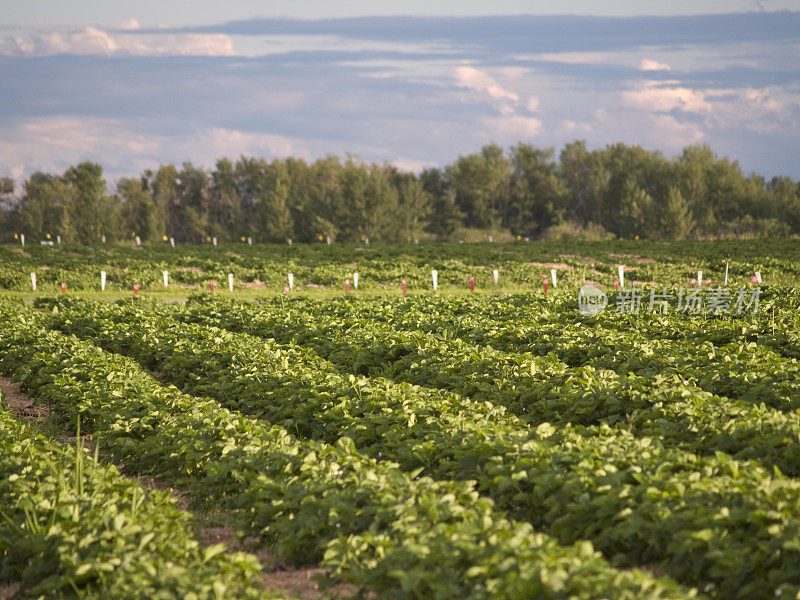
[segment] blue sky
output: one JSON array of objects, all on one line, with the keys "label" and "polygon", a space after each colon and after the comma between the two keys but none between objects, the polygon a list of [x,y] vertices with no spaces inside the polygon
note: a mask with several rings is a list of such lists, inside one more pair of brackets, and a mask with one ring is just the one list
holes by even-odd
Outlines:
[{"label": "blue sky", "polygon": [[83,159],[102,163],[111,180],[163,164],[190,161],[207,168],[223,156],[301,157],[311,160],[329,154],[352,153],[365,160],[388,161],[410,170],[443,165],[492,141],[507,147],[519,141],[558,149],[571,140],[585,139],[592,149],[619,141],[672,155],[688,144],[707,143],[718,153],[738,160],[746,173],[800,175],[800,1],[720,2],[701,0],[671,3],[667,15],[663,2],[407,2],[403,4],[357,1],[340,3],[300,1],[291,5],[235,0],[229,3],[145,0],[135,3],[30,1],[23,3],[0,2],[0,73],[5,81],[0,97],[0,174],[22,178],[37,170],[59,172]]}]

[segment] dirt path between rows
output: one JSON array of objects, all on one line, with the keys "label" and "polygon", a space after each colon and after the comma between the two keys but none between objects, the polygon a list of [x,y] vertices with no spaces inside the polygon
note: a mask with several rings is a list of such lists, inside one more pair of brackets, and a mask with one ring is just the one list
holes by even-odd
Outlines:
[{"label": "dirt path between rows", "polygon": [[4,584],[0,584],[0,600],[11,600],[17,592],[21,586],[17,583],[6,583]]},{"label": "dirt path between rows", "polygon": [[[265,589],[274,592],[282,592],[300,600],[313,600],[324,596],[313,577],[324,574],[325,570],[317,567],[309,568],[286,568],[278,564],[274,556],[268,550],[247,548],[237,541],[232,527],[207,526],[200,529],[196,539],[203,547],[221,543],[225,544],[230,552],[243,551],[254,554],[265,568],[262,574],[262,582]],[[10,410],[18,419],[28,422],[42,422],[48,419],[50,415],[49,408],[37,403],[23,392],[20,383],[13,382],[10,378],[0,375],[0,390]],[[179,509],[187,510],[191,503],[189,494],[175,489],[169,483],[147,476],[132,476],[140,485],[146,488],[169,491]],[[0,583],[0,600],[12,599],[20,587],[18,583]],[[328,591],[328,595],[338,593],[348,594],[355,591],[351,586],[339,585]],[[63,443],[74,444],[75,436],[62,436],[57,440]]]},{"label": "dirt path between rows", "polygon": [[49,416],[49,409],[45,406],[34,403],[34,401],[22,392],[20,383],[13,382],[10,378],[0,375],[0,389],[12,413],[20,419],[30,422],[32,421],[37,422],[46,420]]}]

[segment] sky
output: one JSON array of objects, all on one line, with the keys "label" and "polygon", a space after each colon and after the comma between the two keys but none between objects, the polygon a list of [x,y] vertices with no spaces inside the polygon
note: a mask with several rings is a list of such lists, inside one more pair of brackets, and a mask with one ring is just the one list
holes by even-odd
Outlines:
[{"label": "sky", "polygon": [[170,163],[212,167],[218,158],[297,156],[310,161],[331,154],[392,163],[406,170],[443,166],[492,142],[507,148],[520,142],[557,149],[578,138],[594,149],[621,142],[675,156],[687,145],[708,144],[718,155],[737,160],[746,174],[800,176],[800,0],[655,2],[649,1],[413,1],[398,3],[358,0],[337,3],[303,0],[293,2],[142,0],[136,3],[40,0],[0,2],[0,175],[22,180],[35,171],[59,173],[85,159],[101,163],[110,182]]}]

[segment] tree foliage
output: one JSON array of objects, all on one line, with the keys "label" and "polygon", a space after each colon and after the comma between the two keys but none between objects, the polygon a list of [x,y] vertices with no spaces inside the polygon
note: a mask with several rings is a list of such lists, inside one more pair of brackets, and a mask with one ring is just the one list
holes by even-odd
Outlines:
[{"label": "tree foliage", "polygon": [[294,158],[268,160],[252,157],[222,158],[209,170],[187,163],[145,171],[137,178],[121,178],[109,193],[101,165],[84,161],[59,175],[36,172],[18,186],[8,177],[0,179],[0,225],[7,236],[23,232],[32,240],[60,236],[65,240],[90,245],[105,236],[110,240],[138,237],[151,243],[170,235],[180,242],[200,242],[213,238],[230,241],[248,238],[268,242],[337,240],[343,242],[397,242],[423,238],[450,239],[466,229],[506,232],[516,236],[543,237],[559,231],[592,232],[596,236],[682,239],[688,237],[780,236],[800,233],[800,184],[789,177],[776,177],[769,181],[756,174],[745,175],[736,161],[717,157],[707,145],[689,146],[671,160],[659,153],[619,143],[591,151],[584,141],[573,141],[559,151],[520,143],[506,151],[492,143],[442,168],[427,168],[419,174],[404,172],[389,164],[366,163],[349,154],[344,160],[331,155],[311,163]]}]

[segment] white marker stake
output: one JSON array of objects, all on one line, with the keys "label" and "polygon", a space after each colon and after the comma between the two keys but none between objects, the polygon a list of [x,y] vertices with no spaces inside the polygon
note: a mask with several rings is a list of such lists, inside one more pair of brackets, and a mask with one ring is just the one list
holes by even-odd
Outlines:
[{"label": "white marker stake", "polygon": [[622,265],[618,266],[618,274],[619,284],[620,288],[624,288],[624,270]]},{"label": "white marker stake", "polygon": [[163,280],[163,284],[165,288],[168,288],[169,272],[165,270],[163,271],[162,272]]},{"label": "white marker stake", "polygon": [[106,272],[101,270],[100,277],[101,291],[104,291],[106,286]]},{"label": "white marker stake", "polygon": [[330,236],[326,236],[327,244],[327,245],[331,245],[331,240]]},{"label": "white marker stake", "polygon": [[212,240],[213,246],[217,247],[217,237],[213,237]]},{"label": "white marker stake", "polygon": [[728,269],[729,265],[727,260],[726,263],[724,279],[724,286],[727,286],[728,278]]},{"label": "white marker stake", "polygon": [[763,283],[762,282],[761,274],[760,271],[756,271],[755,273],[756,281],[759,284]]},{"label": "white marker stake", "polygon": [[290,247],[293,243],[292,239],[288,239],[288,245],[290,245]]},{"label": "white marker stake", "polygon": [[702,271],[698,270],[697,275],[697,286],[699,289],[702,285]]},{"label": "white marker stake", "polygon": [[36,275],[35,271],[30,273],[32,286],[33,291],[36,291],[37,287],[37,282]]},{"label": "white marker stake", "polygon": [[228,276],[229,291],[231,292],[233,291],[234,283],[234,277],[232,273],[229,273]]},{"label": "white marker stake", "polygon": [[438,271],[436,270],[432,270],[431,273],[432,274],[432,278],[433,290],[436,291],[438,287]]},{"label": "white marker stake", "polygon": [[106,244],[106,236],[104,235],[102,235],[102,243]]},{"label": "white marker stake", "polygon": [[248,245],[252,246],[252,237],[248,237],[247,240]]},{"label": "white marker stake", "polygon": [[288,273],[288,279],[289,289],[292,290],[294,286],[294,277],[293,273]]},{"label": "white marker stake", "polygon": [[25,236],[24,234],[20,234],[21,244],[24,248],[25,244]]},{"label": "white marker stake", "polygon": [[488,236],[488,240],[491,244],[493,241],[493,236],[491,235]]},{"label": "white marker stake", "polygon": [[57,235],[57,243],[60,244],[61,242],[61,236],[59,235]]},{"label": "white marker stake", "polygon": [[557,274],[556,269],[551,269],[551,277],[552,283],[554,288],[557,287]]},{"label": "white marker stake", "polygon": [[358,290],[358,286],[359,276],[358,272],[354,272],[353,275],[353,279],[354,289]]},{"label": "white marker stake", "polygon": [[141,246],[141,241],[140,236],[136,236],[135,241],[137,246]]},{"label": "white marker stake", "polygon": [[175,242],[174,237],[170,237],[169,239],[170,241],[171,247],[174,248],[175,246]]},{"label": "white marker stake", "polygon": [[369,239],[367,236],[365,239],[365,244],[368,245],[369,245],[370,241],[369,243]]},{"label": "white marker stake", "polygon": [[494,284],[497,285],[498,285],[499,277],[499,271],[495,269],[494,271],[493,269],[493,274]]}]

